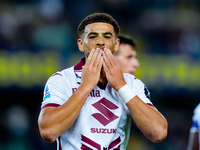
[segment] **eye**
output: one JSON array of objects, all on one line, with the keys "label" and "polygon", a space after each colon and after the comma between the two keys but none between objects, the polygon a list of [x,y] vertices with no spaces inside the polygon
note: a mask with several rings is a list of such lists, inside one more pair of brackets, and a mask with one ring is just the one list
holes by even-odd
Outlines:
[{"label": "eye", "polygon": [[108,36],[103,36],[107,39],[110,39],[112,37]]},{"label": "eye", "polygon": [[89,39],[93,39],[97,37],[95,36],[89,36]]},{"label": "eye", "polygon": [[133,57],[130,55],[125,58],[130,59]]}]

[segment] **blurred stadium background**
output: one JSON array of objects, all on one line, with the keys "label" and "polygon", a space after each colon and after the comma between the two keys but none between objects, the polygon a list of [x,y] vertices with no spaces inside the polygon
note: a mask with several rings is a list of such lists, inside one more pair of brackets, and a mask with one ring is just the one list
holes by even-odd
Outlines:
[{"label": "blurred stadium background", "polygon": [[86,15],[96,12],[105,12],[111,14],[118,22],[121,27],[121,32],[134,36],[138,43],[137,49],[140,66],[135,75],[144,82],[151,92],[151,99],[154,104],[168,120],[169,127],[167,139],[158,144],[152,143],[146,139],[133,123],[132,131],[128,149],[129,150],[182,150],[186,149],[189,131],[192,121],[193,110],[200,100],[200,21],[200,0],[149,0],[145,1],[137,0],[84,0],[0,0],[0,94],[1,98],[0,113],[0,150],[56,150],[56,143],[49,144],[43,141],[39,134],[37,123],[37,119],[40,109],[40,105],[42,101],[43,89],[47,79],[55,72],[75,64],[83,55],[78,49],[76,44],[77,38],[76,29],[79,23]]}]

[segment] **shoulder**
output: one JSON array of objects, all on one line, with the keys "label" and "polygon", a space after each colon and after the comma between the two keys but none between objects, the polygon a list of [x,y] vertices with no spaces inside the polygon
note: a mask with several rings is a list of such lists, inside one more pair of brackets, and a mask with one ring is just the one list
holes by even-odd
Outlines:
[{"label": "shoulder", "polygon": [[127,80],[136,80],[137,78],[135,76],[128,73],[123,73],[124,79]]},{"label": "shoulder", "polygon": [[70,68],[65,69],[61,71],[58,71],[51,76],[48,80],[47,82],[58,82],[56,83],[64,81],[65,80],[66,82],[66,78],[69,79],[73,77],[74,75],[75,77],[75,74],[73,68],[74,67],[70,67]]},{"label": "shoulder", "polygon": [[133,85],[131,84],[138,85],[144,86],[144,83],[139,79],[135,77],[135,76],[128,73],[123,73],[125,81],[128,83],[126,84]]},{"label": "shoulder", "polygon": [[54,77],[62,78],[66,77],[66,76],[75,74],[74,71],[73,67],[69,67],[71,68],[67,68],[61,71],[58,71],[51,76],[50,78],[56,78]]}]

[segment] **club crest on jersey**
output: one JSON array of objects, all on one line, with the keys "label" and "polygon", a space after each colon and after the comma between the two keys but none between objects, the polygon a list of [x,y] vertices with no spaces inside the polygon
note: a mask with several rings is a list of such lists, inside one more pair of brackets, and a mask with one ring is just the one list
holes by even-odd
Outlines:
[{"label": "club crest on jersey", "polygon": [[44,96],[43,100],[47,100],[45,99],[50,98],[51,94],[50,93],[49,87],[47,86],[46,85],[44,92]]}]

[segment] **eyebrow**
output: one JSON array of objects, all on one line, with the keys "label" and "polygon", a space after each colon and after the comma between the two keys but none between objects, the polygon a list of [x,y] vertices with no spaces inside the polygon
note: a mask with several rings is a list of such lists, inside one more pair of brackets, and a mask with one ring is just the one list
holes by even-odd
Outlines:
[{"label": "eyebrow", "polygon": [[109,35],[113,36],[114,35],[110,32],[106,32],[102,34],[105,35]]},{"label": "eyebrow", "polygon": [[[100,34],[96,32],[92,32],[88,34],[88,36],[92,35],[96,35]],[[114,35],[110,32],[106,32],[102,34],[105,35],[109,35],[113,36]]]},{"label": "eyebrow", "polygon": [[90,32],[88,35],[88,36],[93,35],[97,35],[99,33],[95,32]]}]

